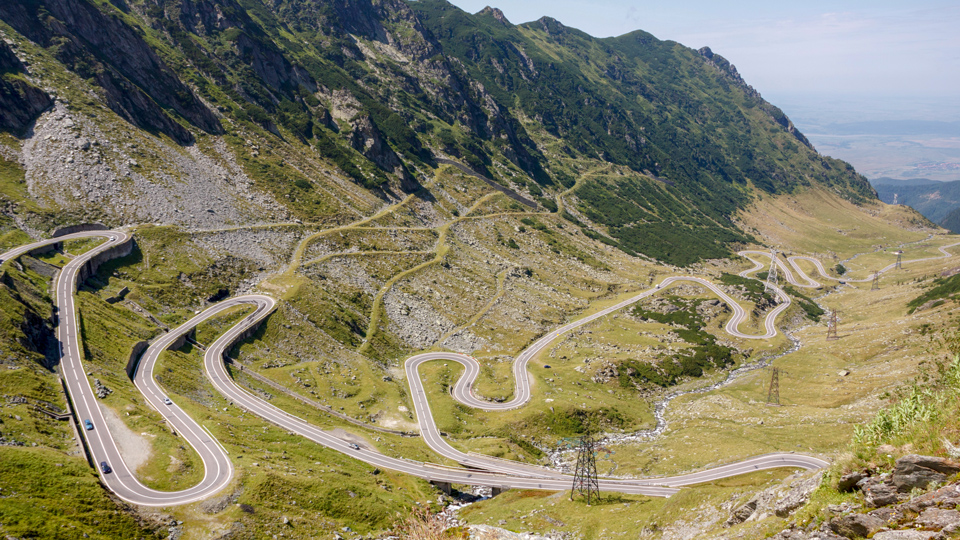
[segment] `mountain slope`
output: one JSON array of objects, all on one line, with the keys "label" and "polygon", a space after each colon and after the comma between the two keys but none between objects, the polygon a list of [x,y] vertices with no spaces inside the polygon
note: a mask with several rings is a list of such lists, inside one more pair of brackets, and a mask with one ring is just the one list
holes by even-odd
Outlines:
[{"label": "mountain slope", "polygon": [[911,184],[895,183],[876,183],[875,188],[881,200],[889,204],[893,203],[896,196],[896,203],[913,207],[930,220],[949,228],[943,221],[950,213],[960,207],[960,181],[952,182],[934,182]]},{"label": "mountain slope", "polygon": [[939,225],[955,233],[960,233],[960,206],[952,210],[948,213],[940,220]]},{"label": "mountain slope", "polygon": [[[174,208],[115,208],[87,195],[91,176],[100,180],[99,190],[117,175],[152,182],[165,174],[191,183],[220,181],[208,174],[210,162],[238,161],[225,176],[240,175],[265,197],[248,210],[228,211],[229,221],[280,220],[341,221],[406,192],[415,191],[437,165],[437,157],[448,156],[552,209],[557,195],[569,189],[567,205],[584,230],[631,253],[641,253],[679,264],[729,254],[729,243],[749,240],[729,218],[757,192],[780,193],[820,184],[857,203],[873,200],[873,189],[845,163],[819,156],[778,108],[762,100],[727,61],[706,48],[698,51],[639,32],[599,40],[547,18],[516,26],[492,9],[472,16],[443,1],[287,0],[266,5],[254,0],[182,0],[106,2],[39,0],[0,5],[4,35],[18,46],[16,52],[35,67],[26,77],[57,91],[58,100],[102,130],[80,136],[116,142],[100,155],[83,179],[58,177],[53,163],[32,157],[69,152],[54,144],[31,142],[21,160],[34,193],[63,209],[113,222],[156,221],[198,225],[203,208],[178,217]],[[122,143],[143,136],[149,164]],[[221,198],[250,199],[246,191],[223,185]],[[588,179],[586,173],[608,165],[614,177]],[[146,188],[137,185],[121,190],[137,200]],[[663,238],[682,248],[663,249]]]}]

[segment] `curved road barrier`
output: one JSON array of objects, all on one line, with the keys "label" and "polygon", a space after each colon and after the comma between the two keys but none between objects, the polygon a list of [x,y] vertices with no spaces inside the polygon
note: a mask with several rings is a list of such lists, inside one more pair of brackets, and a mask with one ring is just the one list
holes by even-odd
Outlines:
[{"label": "curved road barrier", "polygon": [[[451,389],[451,393],[454,399],[467,406],[490,411],[515,409],[526,404],[532,398],[527,369],[528,362],[558,338],[566,333],[664,290],[667,286],[681,282],[692,282],[707,288],[728,305],[734,312],[724,328],[728,333],[739,338],[752,339],[769,339],[777,335],[775,324],[776,317],[790,306],[791,300],[781,289],[776,291],[780,304],[768,313],[764,321],[765,334],[759,335],[744,334],[738,330],[740,324],[747,320],[748,314],[737,302],[716,285],[705,279],[691,276],[675,276],[666,278],[658,285],[621,302],[554,330],[540,338],[516,357],[513,363],[515,394],[512,400],[500,404],[475,397],[472,390],[480,371],[480,364],[473,358],[464,354],[448,352],[433,352],[416,355],[405,361],[405,369],[411,395],[424,440],[432,450],[463,465],[476,468],[504,471],[508,469],[500,459],[496,461],[456,450],[443,439],[433,417],[418,370],[424,362],[441,360],[452,361],[463,365],[464,372]],[[518,463],[508,470],[513,474],[524,474],[542,477],[545,473],[542,469]]]},{"label": "curved road barrier", "polygon": [[[101,482],[124,501],[149,506],[169,506],[202,500],[223,488],[232,479],[233,469],[223,449],[185,413],[174,405],[165,405],[161,398],[152,399],[150,394],[161,395],[154,381],[152,386],[140,387],[147,399],[195,449],[203,460],[205,474],[200,483],[186,490],[171,492],[158,491],[143,485],[124,462],[104,417],[83,365],[74,297],[78,275],[87,262],[117,246],[132,240],[126,233],[114,230],[80,232],[24,246],[0,255],[0,261],[10,260],[30,251],[67,240],[95,238],[105,238],[105,242],[67,263],[55,279],[55,304],[57,312],[57,333],[60,344],[60,366],[70,401],[78,423],[89,420],[94,429],[80,429],[94,464],[107,463],[112,472],[105,474],[101,467]],[[159,354],[156,344],[144,354]],[[153,362],[147,362],[151,370]]]},{"label": "curved road barrier", "polygon": [[[195,486],[178,492],[162,492],[143,486],[125,464],[110,433],[84,371],[80,352],[74,301],[75,285],[86,262],[132,239],[122,231],[85,231],[27,245],[0,255],[0,262],[64,240],[105,237],[106,242],[71,261],[62,269],[55,284],[56,300],[60,313],[57,329],[61,344],[61,365],[70,399],[78,419],[90,419],[95,429],[81,430],[95,464],[105,460],[114,470],[100,475],[106,487],[128,502],[153,506],[184,504],[211,496],[231,482],[234,470],[226,450],[204,429],[167,397],[152,375],[159,356],[200,323],[231,307],[252,304],[256,309],[223,334],[205,351],[203,368],[212,385],[233,404],[291,432],[375,466],[402,472],[433,481],[507,488],[568,490],[573,477],[548,469],[460,452],[444,441],[434,421],[417,368],[426,361],[443,360],[461,363],[466,369],[451,391],[454,399],[466,405],[487,410],[506,410],[523,406],[532,398],[526,364],[561,335],[659,292],[674,283],[693,282],[710,290],[734,311],[724,329],[731,335],[745,339],[768,339],[776,337],[775,318],[790,306],[790,299],[780,288],[775,290],[779,305],[765,316],[762,334],[747,334],[738,330],[749,314],[720,288],[704,278],[689,276],[669,276],[658,285],[617,304],[549,332],[523,351],[513,362],[515,397],[507,403],[496,403],[477,398],[472,390],[481,368],[474,358],[456,353],[424,353],[412,357],[404,364],[423,438],[434,451],[469,468],[459,469],[388,456],[348,443],[295,416],[272,405],[236,384],[223,362],[227,351],[260,324],[275,308],[275,300],[265,295],[242,295],[214,305],[155,341],[145,352],[133,380],[146,399],[199,454],[205,468],[204,478]],[[677,492],[676,488],[759,470],[782,467],[813,469],[826,467],[828,462],[814,457],[790,453],[774,453],[681,476],[635,479],[600,478],[600,490],[668,497]],[[752,259],[757,266],[740,274],[744,276],[765,266]],[[796,284],[786,266],[778,260],[790,282]],[[794,268],[810,284],[815,283],[793,263]],[[765,252],[740,252],[744,255],[761,254]]]}]

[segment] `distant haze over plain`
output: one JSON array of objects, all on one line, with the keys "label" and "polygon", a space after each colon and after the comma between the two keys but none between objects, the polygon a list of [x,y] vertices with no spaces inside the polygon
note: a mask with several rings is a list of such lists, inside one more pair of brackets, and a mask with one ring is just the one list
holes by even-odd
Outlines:
[{"label": "distant haze over plain", "polygon": [[830,97],[819,95],[787,95],[782,97],[768,97],[785,111],[820,152],[852,163],[858,171],[871,179],[886,177],[905,179],[926,178],[938,181],[960,181],[960,115],[949,112],[960,109],[946,100],[935,98],[882,98]]},{"label": "distant haze over plain", "polygon": [[884,0],[812,1],[800,3],[745,1],[731,3],[694,0],[675,2],[611,0],[527,0],[498,5],[487,0],[451,0],[456,6],[473,13],[489,5],[500,8],[514,25],[548,16],[598,37],[621,35],[639,29],[693,48],[707,46],[736,65],[744,79],[772,103],[784,110],[821,153],[847,160],[868,177],[924,177],[936,180],[960,180],[960,31],[960,5],[954,1],[920,0],[911,2]]}]

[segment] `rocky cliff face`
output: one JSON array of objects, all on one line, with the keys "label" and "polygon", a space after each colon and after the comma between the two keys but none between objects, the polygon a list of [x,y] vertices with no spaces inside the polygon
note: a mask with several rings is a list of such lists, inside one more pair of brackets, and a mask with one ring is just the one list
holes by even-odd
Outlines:
[{"label": "rocky cliff face", "polygon": [[183,144],[192,143],[194,136],[165,112],[163,107],[168,107],[200,129],[209,133],[222,133],[219,121],[214,115],[158,56],[136,32],[118,18],[107,16],[96,7],[84,1],[47,0],[36,3],[4,2],[0,7],[0,18],[33,41],[48,47],[56,46],[58,60],[83,78],[93,78],[103,93],[105,101],[112,110],[143,129],[163,133]]},{"label": "rocky cliff face", "polygon": [[19,135],[24,134],[27,129],[38,115],[52,105],[52,100],[49,95],[29,82],[24,77],[26,69],[6,43],[0,42],[0,130],[9,131]]}]

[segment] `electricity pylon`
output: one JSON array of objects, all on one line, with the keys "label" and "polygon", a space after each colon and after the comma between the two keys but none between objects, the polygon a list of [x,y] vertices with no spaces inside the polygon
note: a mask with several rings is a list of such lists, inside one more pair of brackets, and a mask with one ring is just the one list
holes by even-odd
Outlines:
[{"label": "electricity pylon", "polygon": [[595,440],[589,430],[580,438],[577,462],[571,493],[571,500],[574,500],[574,493],[584,496],[588,505],[600,500],[598,477],[596,462]]},{"label": "electricity pylon", "polygon": [[779,377],[780,371],[778,367],[773,367],[772,370],[770,385],[768,390],[767,405],[773,405],[780,406],[779,391]]},{"label": "electricity pylon", "polygon": [[828,321],[827,334],[827,340],[834,340],[838,339],[837,329],[838,323],[837,311],[833,310]]},{"label": "electricity pylon", "polygon": [[773,248],[771,251],[771,265],[767,275],[767,278],[765,282],[765,291],[772,290],[778,285],[777,264],[777,251]]}]

